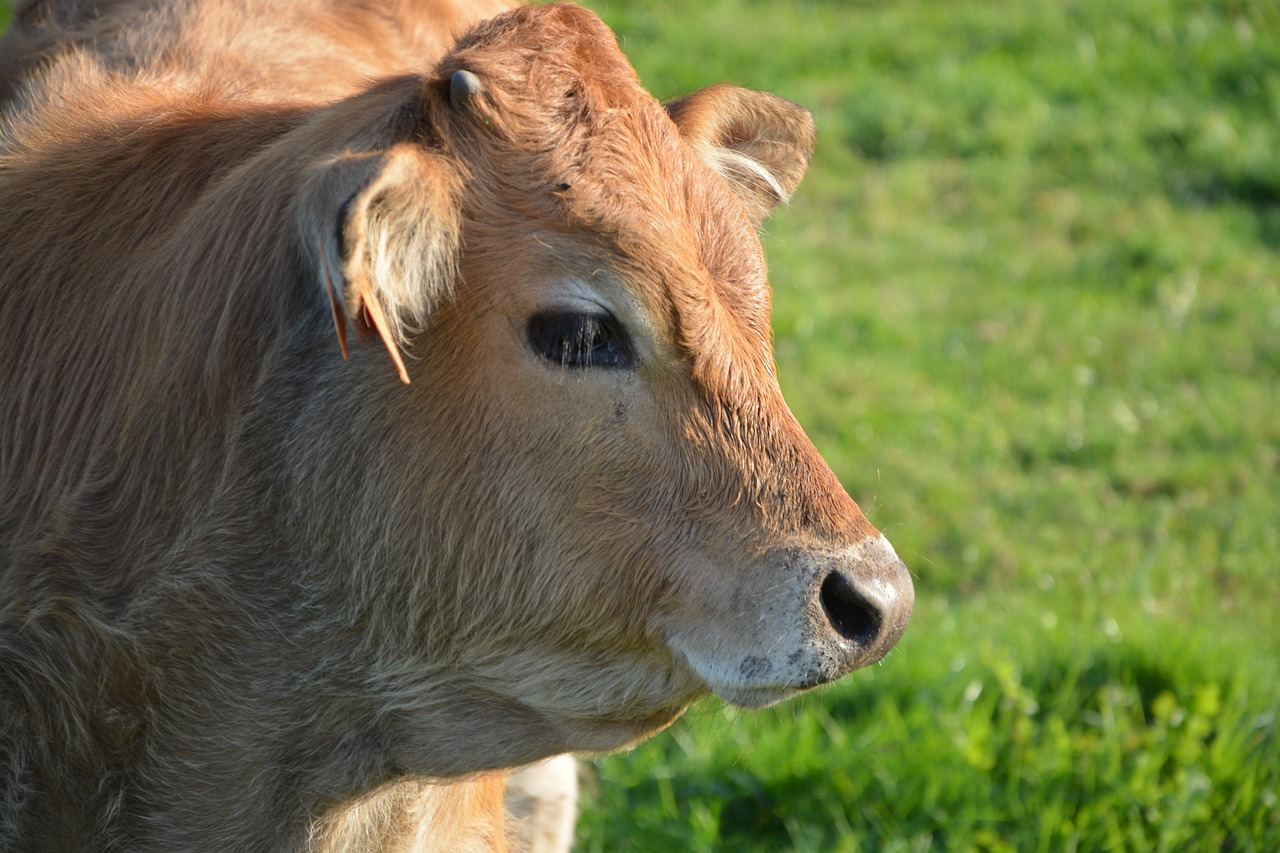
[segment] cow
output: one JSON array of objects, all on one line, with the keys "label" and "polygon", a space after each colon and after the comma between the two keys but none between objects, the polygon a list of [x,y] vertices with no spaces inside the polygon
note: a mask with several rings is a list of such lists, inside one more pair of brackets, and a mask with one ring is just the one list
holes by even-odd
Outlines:
[{"label": "cow", "polygon": [[607,27],[588,10],[565,4],[508,9],[505,2],[282,0],[21,0],[0,51],[4,114],[0,140],[0,785],[0,850],[506,850],[503,795],[506,772],[564,753],[616,751],[655,733],[708,693],[746,709],[767,706],[881,660],[903,634],[915,597],[906,567],[843,489],[786,406],[775,373],[766,267],[756,230],[805,173],[816,135],[810,113],[780,97],[718,84],[662,105],[645,92]]}]

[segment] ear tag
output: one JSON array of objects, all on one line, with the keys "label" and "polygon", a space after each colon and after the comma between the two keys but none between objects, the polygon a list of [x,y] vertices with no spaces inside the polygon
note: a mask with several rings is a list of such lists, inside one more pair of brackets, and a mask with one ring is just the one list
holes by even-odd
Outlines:
[{"label": "ear tag", "polygon": [[346,315],[333,286],[322,241],[317,240],[317,244],[321,269],[323,275],[326,292],[328,296],[337,337],[344,361],[348,359],[348,352],[346,338]]},{"label": "ear tag", "polygon": [[384,346],[391,357],[402,382],[406,384],[410,383],[409,376],[391,332],[385,313],[366,282],[360,293],[360,310],[366,327],[376,330]]},{"label": "ear tag", "polygon": [[[370,329],[375,330],[391,358],[403,383],[409,384],[410,380],[400,353],[390,329],[385,313],[366,281],[359,293],[356,332],[361,345],[370,335]],[[346,340],[347,318],[345,310],[332,282],[322,241],[317,240],[320,264],[333,318],[335,329],[344,360],[349,357]]]}]

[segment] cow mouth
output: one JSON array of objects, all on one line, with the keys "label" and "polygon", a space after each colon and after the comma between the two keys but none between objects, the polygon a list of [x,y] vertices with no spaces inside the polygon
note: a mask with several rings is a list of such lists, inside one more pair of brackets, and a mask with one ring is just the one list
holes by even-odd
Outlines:
[{"label": "cow mouth", "polygon": [[729,704],[745,709],[760,709],[779,703],[835,679],[836,674],[827,675],[810,668],[799,680],[778,679],[774,663],[756,655],[749,655],[739,662],[732,673],[700,655],[682,652],[686,665],[699,675],[707,690]]}]

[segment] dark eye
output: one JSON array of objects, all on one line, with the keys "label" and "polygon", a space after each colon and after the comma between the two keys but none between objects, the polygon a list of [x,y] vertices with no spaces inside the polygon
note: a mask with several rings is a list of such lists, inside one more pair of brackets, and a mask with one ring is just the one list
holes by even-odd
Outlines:
[{"label": "dark eye", "polygon": [[527,333],[530,347],[544,359],[559,366],[581,368],[591,367],[620,368],[630,367],[634,360],[628,336],[617,321],[611,315],[600,313],[545,313],[533,316],[528,322]]}]

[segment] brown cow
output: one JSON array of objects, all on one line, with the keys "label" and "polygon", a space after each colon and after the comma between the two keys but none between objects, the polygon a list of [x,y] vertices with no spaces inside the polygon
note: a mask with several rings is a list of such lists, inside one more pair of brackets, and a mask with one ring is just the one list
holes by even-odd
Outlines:
[{"label": "brown cow", "polygon": [[914,597],[905,567],[838,484],[785,406],[774,375],[765,266],[754,227],[802,178],[814,138],[807,111],[771,96],[717,85],[663,107],[643,91],[609,31],[590,13],[568,4],[518,9],[478,25],[449,47],[449,29],[492,10],[416,2],[27,0],[1,50],[10,100],[0,143],[0,763],[0,850],[503,850],[502,771],[566,751],[616,749],[658,731],[708,690],[741,707],[765,706],[880,659],[902,634]]}]

